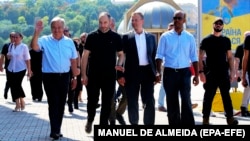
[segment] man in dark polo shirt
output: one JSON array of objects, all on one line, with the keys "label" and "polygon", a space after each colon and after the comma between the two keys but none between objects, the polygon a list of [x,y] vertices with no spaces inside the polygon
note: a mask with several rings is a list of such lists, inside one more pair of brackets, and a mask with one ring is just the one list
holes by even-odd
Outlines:
[{"label": "man in dark polo shirt", "polygon": [[[9,34],[10,42],[5,44],[4,45],[1,52],[0,57],[0,71],[4,71],[2,70],[5,69],[6,77],[6,82],[4,90],[4,98],[7,99],[8,97],[8,91],[10,87],[8,80],[9,72],[7,68],[10,60],[7,57],[8,49],[14,41],[14,38],[15,32],[12,32]],[[13,100],[12,98],[13,102],[15,102],[14,98]],[[4,64],[4,69],[3,66],[3,62]]]},{"label": "man in dark polo shirt", "polygon": [[[101,102],[100,125],[108,125],[110,121],[108,121],[111,110],[111,104],[113,96],[115,91],[116,75],[116,69],[122,69],[122,65],[124,60],[124,54],[122,48],[122,41],[120,35],[110,29],[110,18],[111,18],[110,14],[106,12],[102,12],[99,16],[99,29],[96,30],[90,33],[87,38],[82,58],[82,84],[86,86],[88,103],[87,101],[87,114],[88,112],[87,123],[85,129],[86,132],[89,133],[92,131],[92,125],[96,112],[96,105],[98,104],[100,92],[100,90],[102,94],[101,98]],[[118,61],[116,60],[118,56]]]}]

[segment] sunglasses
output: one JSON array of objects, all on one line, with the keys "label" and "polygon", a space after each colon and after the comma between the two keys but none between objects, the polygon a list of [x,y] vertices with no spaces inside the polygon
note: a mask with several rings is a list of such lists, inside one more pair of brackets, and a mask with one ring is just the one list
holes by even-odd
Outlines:
[{"label": "sunglasses", "polygon": [[180,17],[173,17],[174,20],[182,20],[184,18]]},{"label": "sunglasses", "polygon": [[69,30],[64,30],[64,32],[69,32]]},{"label": "sunglasses", "polygon": [[217,25],[221,25],[220,26],[224,24],[220,22],[216,22],[213,24]]}]

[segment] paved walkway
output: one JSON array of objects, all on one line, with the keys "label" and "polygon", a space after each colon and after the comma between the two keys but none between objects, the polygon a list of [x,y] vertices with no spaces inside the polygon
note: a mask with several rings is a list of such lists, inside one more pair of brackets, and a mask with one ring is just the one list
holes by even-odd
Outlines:
[{"label": "paved walkway", "polygon": [[[0,141],[49,141],[51,140],[49,136],[50,132],[50,129],[48,117],[48,107],[45,94],[41,103],[32,101],[29,82],[25,76],[23,83],[23,87],[25,91],[26,95],[25,101],[26,103],[26,107],[24,111],[18,112],[12,112],[15,106],[16,105],[12,102],[10,92],[9,92],[7,100],[3,98],[3,91],[5,84],[5,75],[2,73],[0,73]],[[87,116],[86,111],[86,93],[84,88],[83,95],[83,102],[79,104],[79,110],[74,110],[73,114],[69,114],[67,104],[65,107],[65,113],[61,132],[62,132],[64,137],[59,140],[64,141],[93,141],[93,132],[90,134],[86,134],[84,130],[85,125]],[[195,119],[197,125],[200,125],[202,120],[201,109],[201,105],[203,94],[202,84],[198,86],[192,88],[192,99],[193,103],[198,103],[199,105],[194,111]],[[167,114],[168,113],[156,111],[156,125],[168,125]],[[226,121],[223,113],[214,113],[215,117],[211,117],[211,123],[215,125],[226,125]],[[250,125],[250,118],[245,118],[238,116],[239,122],[240,125]],[[100,109],[97,109],[97,112],[94,124],[99,124],[99,117]],[[155,87],[155,96],[157,100],[160,86],[158,83]],[[140,108],[140,124],[142,124],[142,115],[143,110]],[[124,116],[127,123],[128,123],[127,111]],[[156,100],[156,108],[157,106],[157,102]]]}]

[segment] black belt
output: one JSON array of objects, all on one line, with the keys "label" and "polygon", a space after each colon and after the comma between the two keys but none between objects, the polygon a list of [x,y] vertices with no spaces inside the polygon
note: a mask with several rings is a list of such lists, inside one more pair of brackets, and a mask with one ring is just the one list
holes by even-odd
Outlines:
[{"label": "black belt", "polygon": [[185,68],[172,68],[166,67],[165,66],[164,71],[167,70],[178,72],[183,71],[189,69],[189,67]]},{"label": "black belt", "polygon": [[151,65],[147,64],[149,65],[141,65],[138,67],[149,67]]},{"label": "black belt", "polygon": [[62,76],[70,74],[68,73],[70,72],[57,73],[49,73],[43,72],[44,75],[55,76]]},{"label": "black belt", "polygon": [[139,68],[141,70],[146,70],[150,69],[150,65],[140,65]]}]

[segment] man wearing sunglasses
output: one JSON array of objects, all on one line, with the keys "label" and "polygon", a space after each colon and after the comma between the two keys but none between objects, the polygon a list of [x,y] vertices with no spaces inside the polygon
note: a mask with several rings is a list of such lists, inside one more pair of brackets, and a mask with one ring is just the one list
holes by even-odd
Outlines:
[{"label": "man wearing sunglasses", "polygon": [[[203,107],[202,111],[203,115],[203,125],[209,125],[209,118],[211,110],[213,100],[216,93],[217,88],[219,88],[222,98],[225,112],[226,120],[228,125],[237,125],[238,121],[233,117],[233,110],[232,103],[229,91],[230,91],[230,85],[234,77],[234,72],[233,57],[231,49],[231,42],[229,38],[221,34],[224,26],[224,22],[222,18],[217,18],[213,23],[213,33],[207,36],[201,41],[199,53],[199,66],[200,80],[204,83],[204,87],[205,91],[203,101]],[[206,53],[205,67],[202,61]]]},{"label": "man wearing sunglasses", "polygon": [[[164,33],[161,35],[158,46],[156,56],[156,60],[157,70],[159,74],[157,80],[159,82],[161,81],[162,61],[164,66],[163,77],[163,85],[166,93],[168,117],[169,125],[194,125],[195,123],[192,109],[191,96],[190,98],[191,88],[191,79],[190,62],[192,62],[193,67],[194,65],[195,74],[192,81],[195,86],[199,84],[198,71],[198,57],[195,39],[192,34],[188,32],[184,29],[184,25],[186,21],[186,13],[178,10],[174,14],[173,21],[174,25],[174,29]],[[181,104],[179,104],[179,93],[181,98]]]}]

